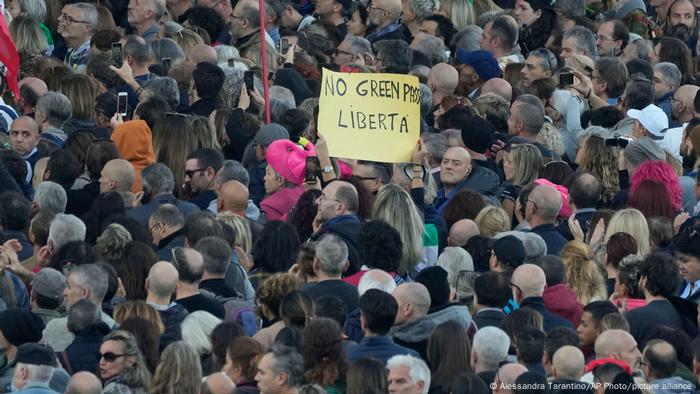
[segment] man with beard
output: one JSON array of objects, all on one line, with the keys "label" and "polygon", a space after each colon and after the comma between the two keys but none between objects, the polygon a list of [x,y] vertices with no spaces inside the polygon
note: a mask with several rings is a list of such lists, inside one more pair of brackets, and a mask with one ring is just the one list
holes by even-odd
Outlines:
[{"label": "man with beard", "polygon": [[367,20],[368,26],[374,31],[370,34],[366,36],[367,40],[373,45],[380,40],[387,40],[400,39],[405,40],[408,44],[410,41],[409,35],[404,31],[405,27],[400,23],[400,19],[402,10],[402,5],[401,0],[373,0],[368,7],[368,15]]},{"label": "man with beard", "polygon": [[683,40],[692,51],[694,56],[696,55],[696,47],[698,32],[697,17],[695,7],[692,1],[688,0],[677,0],[672,3],[669,9],[666,22],[664,29],[664,35],[668,37],[675,37]]}]

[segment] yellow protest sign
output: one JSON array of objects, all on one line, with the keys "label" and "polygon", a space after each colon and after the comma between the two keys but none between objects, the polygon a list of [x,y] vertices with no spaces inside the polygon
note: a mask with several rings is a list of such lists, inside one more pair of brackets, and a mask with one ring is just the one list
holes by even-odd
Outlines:
[{"label": "yellow protest sign", "polygon": [[323,68],[323,73],[319,106],[318,129],[326,138],[330,154],[335,157],[382,162],[410,162],[411,153],[420,136],[420,91],[418,78],[414,76],[393,74],[349,73],[338,73]]}]

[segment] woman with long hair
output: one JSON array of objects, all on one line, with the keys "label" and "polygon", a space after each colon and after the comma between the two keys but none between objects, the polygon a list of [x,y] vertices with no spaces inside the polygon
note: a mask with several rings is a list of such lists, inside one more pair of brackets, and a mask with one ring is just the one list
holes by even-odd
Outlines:
[{"label": "woman with long hair", "polygon": [[694,72],[694,64],[691,50],[683,41],[678,38],[672,37],[662,37],[658,43],[654,47],[651,56],[651,63],[656,64],[663,62],[669,62],[677,65],[681,73],[682,79],[682,84],[692,83]]},{"label": "woman with long hair", "polygon": [[337,322],[328,318],[318,318],[309,322],[304,329],[304,342],[303,353],[306,371],[305,376],[308,383],[321,385],[329,393],[344,393],[347,368],[341,330]]},{"label": "woman with long hair", "polygon": [[[195,151],[198,147],[198,141],[193,129],[191,117],[190,116],[177,113],[166,113],[156,122],[152,132],[153,136],[153,147],[156,161],[165,164],[172,172],[177,186],[181,184],[184,179],[185,167],[185,161],[189,154]],[[176,186],[176,192],[181,189]],[[177,141],[176,145],[171,141]]]},{"label": "woman with long hair", "polygon": [[622,259],[630,255],[636,255],[638,250],[636,240],[629,234],[623,232],[619,232],[611,235],[606,244],[606,258],[604,263],[604,267],[607,273],[606,286],[608,290],[608,294],[612,294],[614,290],[615,280],[617,276]]},{"label": "woman with long hair", "polygon": [[575,161],[579,166],[579,171],[585,171],[590,173],[596,177],[601,183],[602,190],[600,203],[604,206],[609,206],[614,199],[616,194],[620,191],[620,187],[618,169],[619,148],[608,146],[605,145],[605,138],[600,135],[595,134],[591,134],[582,140],[581,145],[577,153]]},{"label": "woman with long hair", "polygon": [[384,363],[374,358],[363,358],[356,361],[349,366],[347,373],[347,394],[388,393],[387,378],[387,372]]},{"label": "woman with long hair", "polygon": [[469,340],[465,331],[461,325],[455,321],[448,321],[437,326],[433,331],[428,341],[427,350],[427,355],[431,368],[431,392],[440,393],[450,393],[452,390],[452,382],[455,376],[463,372],[472,372],[470,361],[471,347]]},{"label": "woman with long hair", "polygon": [[111,333],[104,337],[99,354],[99,374],[104,384],[103,394],[121,394],[126,393],[145,394],[150,386],[151,375],[146,366],[144,358],[133,335],[126,331],[120,330]]},{"label": "woman with long hair", "polygon": [[650,241],[648,225],[645,216],[638,210],[629,208],[618,211],[614,214],[607,226],[603,242],[608,242],[613,233],[623,232],[630,234],[636,241],[638,248],[638,253],[642,256],[646,256],[650,251]]},{"label": "woman with long hair", "polygon": [[71,103],[72,117],[62,125],[62,129],[68,135],[81,130],[87,130],[94,131],[96,127],[93,116],[94,112],[94,107],[97,96],[101,93],[98,86],[100,84],[84,74],[75,73],[67,76],[60,80],[58,91],[68,97]]},{"label": "woman with long hair", "polygon": [[292,267],[298,256],[300,245],[300,241],[295,229],[288,223],[280,221],[274,221],[266,224],[261,232],[252,248],[251,252],[253,259],[253,268],[250,272],[249,277],[251,284],[254,288],[258,288],[261,283],[272,274],[280,272],[285,272]]},{"label": "woman with long hair", "polygon": [[181,328],[182,332],[187,334],[183,336],[183,341],[189,346],[197,352],[201,361],[202,370],[205,375],[212,373],[212,344],[210,338],[215,327],[221,323],[221,320],[208,312],[199,310],[188,314],[182,323]]},{"label": "woman with long hair", "polygon": [[403,242],[402,257],[401,263],[397,271],[398,275],[403,276],[407,276],[419,263],[423,262],[423,244],[424,224],[418,209],[408,193],[399,186],[392,184],[387,184],[380,188],[375,201],[372,212],[372,220],[382,220],[396,229],[400,235]]},{"label": "woman with long hair", "polygon": [[503,165],[506,182],[501,197],[501,206],[505,210],[509,217],[513,217],[515,206],[515,200],[520,193],[521,189],[530,184],[538,178],[544,167],[544,160],[540,151],[537,147],[531,144],[516,144],[511,147],[510,151],[506,152],[503,161]]},{"label": "woman with long hair", "polygon": [[139,317],[132,317],[122,321],[119,325],[119,328],[132,334],[136,338],[138,346],[144,356],[147,368],[149,372],[154,373],[160,361],[160,354],[159,349],[161,332],[156,324],[147,319]]},{"label": "woman with long hair", "polygon": [[[633,199],[635,194],[637,194],[643,181],[648,180],[652,180],[661,184],[666,193],[654,198],[658,199],[664,198],[670,201],[672,212],[668,212],[668,208],[666,208],[664,213],[661,205],[652,211],[659,211],[656,216],[667,216],[673,218],[675,213],[679,212],[682,207],[682,196],[683,194],[679,179],[671,165],[664,161],[646,161],[637,167],[631,177],[630,182],[630,199]],[[658,204],[668,203],[659,201]],[[644,205],[650,205],[649,202]]]},{"label": "woman with long hair", "polygon": [[197,352],[188,345],[182,341],[176,341],[167,346],[163,352],[161,362],[158,366],[154,375],[149,392],[149,394],[171,394],[180,393],[193,394],[198,393],[201,387],[202,371],[199,358]]},{"label": "woman with long hair", "polygon": [[35,65],[41,60],[49,48],[49,44],[40,26],[41,21],[37,21],[30,17],[23,15],[19,15],[13,18],[9,26],[10,34],[20,57],[20,79],[33,73]]},{"label": "woman with long hair", "polygon": [[226,348],[226,363],[223,368],[223,372],[227,374],[236,385],[236,391],[247,394],[257,394],[259,391],[255,378],[257,371],[257,362],[264,352],[263,346],[253,338],[241,336],[232,341]]},{"label": "woman with long hair", "polygon": [[580,304],[586,305],[592,301],[598,301],[607,299],[607,293],[603,276],[599,268],[590,255],[590,250],[587,244],[579,241],[571,241],[562,248],[560,254],[565,270],[565,277],[569,287],[574,291]]},{"label": "woman with long hair", "polygon": [[532,51],[545,47],[551,33],[559,28],[556,14],[553,8],[545,5],[549,2],[530,2],[524,0],[516,2],[515,17],[520,26],[520,31],[518,39],[523,55],[526,56]]},{"label": "woman with long hair", "polygon": [[670,200],[666,186],[662,183],[652,179],[644,179],[635,187],[635,191],[630,193],[627,203],[627,208],[634,208],[640,210],[646,218],[663,217],[671,219],[675,218],[677,212],[673,208],[672,201]]}]

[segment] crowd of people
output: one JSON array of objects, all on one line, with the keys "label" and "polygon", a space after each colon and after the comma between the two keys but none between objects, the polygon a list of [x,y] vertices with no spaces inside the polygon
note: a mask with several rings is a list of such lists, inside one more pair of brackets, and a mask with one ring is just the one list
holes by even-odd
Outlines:
[{"label": "crowd of people", "polygon": [[[19,57],[19,67],[3,52],[0,75],[0,392],[95,394],[181,394],[214,393],[275,394],[696,393],[700,379],[700,172],[700,65],[700,13],[692,0],[241,0],[5,0],[2,14]],[[353,158],[333,156],[330,130],[319,130],[322,69],[350,73],[413,74],[420,82],[420,136],[402,164],[365,161],[360,147]],[[371,131],[360,145],[373,144]]]}]

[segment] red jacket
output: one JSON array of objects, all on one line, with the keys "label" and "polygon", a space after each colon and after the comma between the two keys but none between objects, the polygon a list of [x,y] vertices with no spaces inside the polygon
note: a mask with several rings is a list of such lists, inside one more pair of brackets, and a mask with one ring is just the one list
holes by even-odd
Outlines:
[{"label": "red jacket", "polygon": [[549,311],[570,321],[573,323],[574,327],[578,327],[583,313],[583,306],[578,302],[576,294],[564,284],[559,284],[545,288],[543,296],[545,305]]}]

